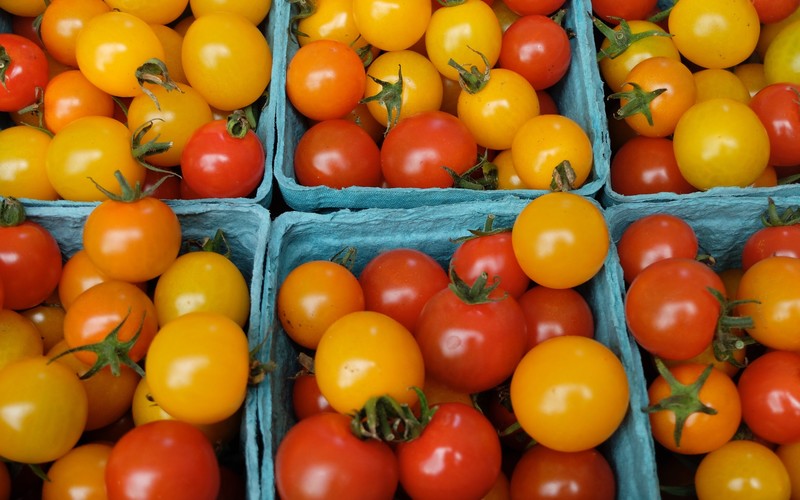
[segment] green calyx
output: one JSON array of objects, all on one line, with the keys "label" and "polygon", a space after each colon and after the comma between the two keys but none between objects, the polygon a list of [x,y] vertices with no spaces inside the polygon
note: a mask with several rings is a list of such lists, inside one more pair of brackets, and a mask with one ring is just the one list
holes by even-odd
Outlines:
[{"label": "green calyx", "polygon": [[338,264],[352,271],[353,267],[354,267],[357,255],[357,251],[356,247],[346,247],[339,251],[330,258],[330,261]]},{"label": "green calyx", "polygon": [[154,84],[162,87],[168,91],[176,90],[180,93],[183,93],[177,83],[170,78],[168,70],[165,63],[159,59],[155,58],[151,58],[137,68],[135,75],[138,83],[143,93],[152,99],[156,107],[160,111],[160,105],[155,95],[146,87],[146,83]]},{"label": "green calyx", "polygon": [[298,26],[300,21],[310,16],[316,12],[316,2],[313,0],[287,0],[292,6],[297,5],[298,7],[298,13],[291,17],[289,23],[289,31],[291,35],[297,39],[304,37],[308,38],[308,34],[299,31]]},{"label": "green calyx", "polygon": [[438,3],[443,7],[451,7],[460,5],[465,3],[469,0],[437,0]]},{"label": "green calyx", "polygon": [[255,130],[257,123],[252,106],[249,106],[245,108],[233,111],[227,118],[226,127],[227,132],[232,138],[243,139],[249,130]]},{"label": "green calyx", "polygon": [[370,79],[381,86],[381,90],[376,94],[365,98],[360,101],[361,103],[376,102],[385,108],[387,113],[387,127],[383,135],[385,135],[396,125],[400,115],[402,103],[403,83],[402,70],[402,66],[398,64],[398,80],[393,83],[384,81],[367,74]]},{"label": "green calyx", "polygon": [[504,293],[500,296],[494,298],[490,296],[500,284],[500,278],[496,276],[491,284],[488,283],[489,278],[488,273],[484,272],[470,285],[460,278],[451,266],[449,274],[452,282],[447,286],[460,300],[466,304],[473,305],[484,304],[501,301],[506,298],[507,293]]},{"label": "green calyx", "polygon": [[493,214],[488,214],[485,222],[483,228],[479,229],[470,229],[467,231],[471,234],[459,238],[451,239],[452,243],[460,244],[476,238],[509,232],[511,231],[511,227],[495,228],[493,227],[496,216]]},{"label": "green calyx", "polygon": [[779,213],[778,209],[771,196],[768,200],[768,207],[762,215],[761,220],[764,227],[777,227],[794,225],[800,223],[800,210],[796,207],[791,207],[787,208],[781,213]]},{"label": "green calyx", "polygon": [[0,202],[0,227],[15,227],[26,221],[26,214],[24,206],[20,201],[13,197],[4,197]]},{"label": "green calyx", "polygon": [[709,286],[707,290],[717,299],[721,306],[721,310],[712,344],[715,358],[721,362],[727,362],[736,367],[743,369],[744,365],[735,358],[735,353],[757,342],[748,335],[735,333],[755,326],[750,316],[739,317],[734,315],[735,308],[743,304],[756,302],[752,300],[738,300],[730,301],[726,299],[720,291]]},{"label": "green calyx", "polygon": [[10,55],[6,51],[5,47],[0,46],[0,83],[6,91],[7,89],[6,81],[7,77],[7,72],[12,62]]},{"label": "green calyx", "polygon": [[137,341],[141,333],[145,318],[144,314],[136,332],[130,340],[120,341],[118,337],[120,330],[129,318],[130,310],[119,324],[100,342],[71,348],[50,359],[50,363],[63,356],[81,351],[94,352],[97,356],[97,360],[91,368],[80,376],[81,381],[87,379],[108,365],[114,376],[120,376],[121,365],[125,365],[131,368],[142,377],[146,376],[143,369],[129,357],[129,353]]},{"label": "green calyx", "polygon": [[598,62],[606,57],[613,59],[619,56],[623,53],[633,44],[640,40],[653,36],[671,36],[670,34],[661,30],[649,30],[634,34],[626,20],[621,18],[613,18],[619,20],[619,29],[614,29],[610,27],[597,17],[592,16],[593,23],[604,36],[610,41],[610,45],[604,49],[599,50],[595,58]]},{"label": "green calyx", "polygon": [[617,111],[613,113],[613,117],[618,120],[624,119],[640,113],[644,115],[649,125],[653,126],[653,121],[650,103],[668,89],[660,88],[649,92],[644,90],[641,86],[634,82],[627,82],[633,89],[619,92],[609,95],[608,99],[618,99],[626,101]]},{"label": "green calyx", "polygon": [[452,169],[446,166],[441,167],[453,178],[453,187],[462,189],[479,190],[496,190],[498,185],[497,167],[488,160],[488,152],[484,152],[477,164],[470,168],[462,174],[459,174]]},{"label": "green calyx", "polygon": [[97,188],[110,200],[118,202],[132,203],[149,196],[157,189],[166,178],[166,177],[160,179],[152,186],[148,189],[143,191],[138,181],[132,186],[118,169],[114,175],[120,186],[120,196],[112,192],[100,185],[90,177],[89,180],[94,183]]},{"label": "green calyx", "polygon": [[704,413],[710,415],[715,415],[717,410],[703,403],[699,397],[699,393],[713,369],[713,365],[708,365],[695,382],[688,385],[683,384],[675,378],[660,358],[656,356],[654,360],[658,371],[670,387],[670,395],[655,404],[644,408],[644,412],[651,413],[662,411],[672,411],[675,416],[674,438],[676,446],[680,447],[682,431],[687,419],[694,413]]},{"label": "green calyx", "polygon": [[417,394],[421,406],[418,418],[407,404],[400,404],[393,398],[387,395],[370,398],[361,410],[352,415],[351,432],[361,439],[374,439],[389,443],[407,442],[419,437],[424,429],[431,420],[437,409],[429,407],[423,391],[417,387],[412,388]]},{"label": "green calyx", "polygon": [[550,186],[551,191],[565,192],[574,190],[577,176],[569,161],[570,160],[564,160],[553,169],[553,171]]},{"label": "green calyx", "polygon": [[488,83],[490,79],[490,74],[491,68],[488,60],[483,53],[468,47],[480,56],[484,64],[484,69],[482,72],[477,66],[473,65],[468,70],[452,59],[448,60],[448,65],[456,69],[459,75],[459,84],[462,89],[470,94],[475,94],[481,91]]}]

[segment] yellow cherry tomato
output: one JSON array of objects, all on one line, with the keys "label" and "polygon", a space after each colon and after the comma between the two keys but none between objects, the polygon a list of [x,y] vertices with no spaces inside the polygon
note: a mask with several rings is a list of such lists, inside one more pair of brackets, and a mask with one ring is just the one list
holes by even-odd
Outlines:
[{"label": "yellow cherry tomato", "polygon": [[800,84],[800,18],[783,28],[775,37],[770,44],[764,57],[764,71],[767,84],[783,82]]},{"label": "yellow cherry tomato", "polygon": [[174,29],[168,26],[160,24],[150,24],[151,28],[161,43],[164,50],[164,62],[168,70],[170,79],[176,82],[183,83],[187,82],[185,74],[183,70],[182,57],[183,36]]},{"label": "yellow cherry tomato", "polygon": [[355,24],[366,41],[372,45],[386,51],[403,50],[409,48],[425,35],[431,15],[432,9],[430,0],[353,0],[352,6]]},{"label": "yellow cherry tomato", "polygon": [[749,103],[751,95],[744,83],[735,73],[726,69],[705,69],[693,73],[697,94],[697,102],[715,98],[729,98],[741,102],[745,104]]},{"label": "yellow cherry tomato", "polygon": [[369,44],[361,34],[355,22],[353,10],[353,0],[316,0],[314,12],[298,21],[296,27],[298,44],[302,46],[319,39],[326,39],[340,41],[358,50]]},{"label": "yellow cherry tomato", "polygon": [[789,499],[791,490],[789,475],[781,460],[772,450],[757,442],[745,440],[733,440],[704,456],[696,471],[694,480],[696,493],[699,500],[722,500]]},{"label": "yellow cherry tomato", "polygon": [[24,125],[16,125],[0,131],[0,196],[35,199],[40,200],[55,200],[60,197],[46,175],[46,154],[51,138],[48,134],[35,128]]},{"label": "yellow cherry tomato", "polygon": [[508,190],[517,189],[526,189],[525,185],[522,181],[517,173],[513,163],[512,154],[509,148],[498,153],[492,161],[497,169],[498,189]]},{"label": "yellow cherry tomato", "polygon": [[177,19],[185,10],[188,4],[188,0],[104,0],[112,9],[132,14],[150,24],[167,24]]},{"label": "yellow cherry tomato", "polygon": [[19,359],[34,356],[41,356],[44,352],[42,338],[34,323],[29,319],[21,314],[9,309],[0,309],[0,369]]},{"label": "yellow cherry tomato", "polygon": [[740,79],[747,89],[751,98],[760,90],[767,85],[766,78],[764,71],[763,63],[744,63],[734,67],[734,74]]},{"label": "yellow cherry tomato", "polygon": [[270,10],[272,4],[272,0],[190,0],[189,3],[193,16],[197,18],[211,13],[220,12],[227,12],[241,15],[254,25],[259,25],[267,16]]}]

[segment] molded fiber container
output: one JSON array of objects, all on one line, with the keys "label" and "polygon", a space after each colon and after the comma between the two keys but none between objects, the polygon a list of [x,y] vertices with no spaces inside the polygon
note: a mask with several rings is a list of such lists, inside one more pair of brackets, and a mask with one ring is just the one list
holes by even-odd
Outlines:
[{"label": "molded fiber container", "polygon": [[[284,70],[273,80],[271,99],[277,101],[276,115],[278,136],[274,172],[278,187],[287,205],[295,210],[306,211],[322,211],[340,208],[360,209],[367,208],[405,208],[470,201],[496,201],[511,195],[527,200],[547,192],[543,190],[476,191],[451,188],[442,189],[351,187],[338,190],[322,186],[310,187],[298,184],[294,172],[294,151],[301,136],[308,128],[307,121],[289,103],[285,93],[286,75]],[[593,145],[594,164],[592,173],[584,185],[574,191],[579,194],[592,197],[600,191],[608,179],[610,152],[608,129],[603,102],[602,85],[596,63],[591,19],[586,13],[590,11],[590,0],[566,0],[564,26],[576,35],[571,39],[572,57],[569,70],[559,83],[548,90],[556,102],[561,113],[576,121],[586,132]],[[279,32],[270,36],[276,44],[273,48],[276,66],[281,65],[284,69],[299,47],[294,37],[289,34],[290,19],[299,12],[296,3],[280,1],[273,5],[274,22],[269,26]]]},{"label": "molded fiber container", "polygon": [[[270,216],[266,208],[255,204],[223,203],[214,205],[205,203],[185,203],[173,207],[181,223],[183,240],[197,240],[213,236],[219,228],[223,231],[231,250],[231,259],[243,274],[250,287],[251,308],[247,331],[251,350],[262,342],[265,334],[260,306],[262,296],[267,243],[270,227]],[[29,220],[37,222],[49,230],[59,243],[63,257],[66,259],[82,248],[82,227],[93,206],[33,206],[26,203],[25,208]],[[240,436],[240,446],[245,468],[248,499],[262,499],[260,475],[261,457],[259,426],[257,422],[257,404],[269,391],[265,384],[249,389],[246,398]],[[263,349],[260,353],[262,362],[266,360]]]},{"label": "molded fiber container", "polygon": [[[275,119],[277,106],[276,99],[268,99],[265,106],[260,110],[254,110],[257,120],[257,126],[255,131],[265,149],[265,169],[263,178],[252,197],[232,198],[205,198],[193,200],[169,200],[170,205],[175,206],[222,202],[229,203],[256,203],[268,208],[272,202],[273,190],[273,167],[275,156],[277,134],[275,127]],[[283,36],[282,31],[274,29],[277,7],[273,5],[266,19],[260,27],[275,58],[275,37]],[[62,200],[38,200],[24,198],[20,199],[27,206],[90,206],[97,203]],[[0,10],[0,33],[11,32],[11,18],[7,12]],[[268,92],[276,88],[271,82],[275,80],[279,73],[285,72],[284,67],[273,64],[271,81],[267,89]],[[0,128],[5,128],[14,124],[7,118],[0,123]]]},{"label": "molded fiber container", "polygon": [[[494,228],[510,227],[529,200],[514,199],[483,204],[465,203],[410,209],[368,209],[360,211],[343,210],[324,214],[297,212],[288,212],[278,216],[272,224],[262,309],[264,313],[263,321],[271,330],[269,358],[276,363],[276,369],[270,376],[270,391],[259,393],[259,422],[263,439],[262,482],[262,498],[274,498],[274,457],[278,444],[295,420],[291,405],[292,377],[299,369],[296,359],[300,351],[281,328],[275,309],[276,298],[280,285],[290,271],[301,263],[317,259],[329,259],[344,247],[353,246],[358,251],[353,271],[357,276],[368,261],[382,251],[399,247],[413,248],[425,251],[445,267],[457,245],[451,240],[468,234],[468,229],[482,228],[488,213],[496,215]],[[638,351],[632,347],[626,334],[622,306],[622,274],[615,262],[616,254],[612,245],[604,266],[596,276],[579,288],[591,307],[595,317],[597,339],[610,348],[622,361],[628,375],[631,397],[629,410],[620,428],[601,448],[614,469],[618,483],[618,498],[657,498],[658,492],[653,445],[646,416],[640,409],[646,404],[646,391]]]}]

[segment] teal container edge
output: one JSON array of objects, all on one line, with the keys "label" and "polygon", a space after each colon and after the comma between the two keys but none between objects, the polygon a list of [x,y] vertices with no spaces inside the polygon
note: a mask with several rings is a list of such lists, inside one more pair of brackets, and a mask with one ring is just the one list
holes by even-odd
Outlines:
[{"label": "teal container edge", "polygon": [[[270,376],[270,392],[261,392],[258,404],[260,431],[263,438],[262,483],[262,499],[276,498],[274,456],[281,439],[295,421],[291,407],[291,377],[299,369],[295,359],[299,351],[283,331],[276,316],[275,302],[280,284],[291,269],[303,262],[315,259],[328,259],[344,246],[355,246],[358,252],[354,272],[358,274],[368,260],[382,250],[399,247],[416,248],[425,251],[445,266],[456,245],[450,239],[464,235],[468,229],[481,227],[488,212],[496,215],[495,227],[510,226],[530,200],[509,199],[503,201],[483,204],[463,203],[407,209],[390,209],[342,210],[325,213],[286,212],[276,217],[271,229],[262,307],[263,321],[272,332],[268,357],[277,366]],[[596,325],[596,338],[611,349],[621,360],[628,376],[630,389],[630,406],[620,429],[600,447],[615,471],[618,484],[618,498],[659,498],[654,447],[646,414],[641,411],[648,401],[639,351],[631,344],[626,330],[622,303],[624,290],[615,248],[611,245],[604,266],[593,279],[579,288],[593,309]]]}]

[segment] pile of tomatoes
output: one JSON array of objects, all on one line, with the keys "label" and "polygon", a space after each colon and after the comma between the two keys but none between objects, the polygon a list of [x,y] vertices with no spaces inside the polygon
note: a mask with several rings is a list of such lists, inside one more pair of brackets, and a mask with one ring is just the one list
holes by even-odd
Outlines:
[{"label": "pile of tomatoes", "polygon": [[[482,498],[532,497],[533,492],[572,487],[613,499],[616,491],[615,475],[601,449],[630,410],[627,375],[619,358],[595,337],[595,313],[584,294],[591,280],[600,272],[609,248],[608,232],[599,205],[572,193],[548,193],[530,202],[493,206],[497,216],[487,219],[476,207],[418,209],[404,217],[376,211],[331,216],[307,214],[273,228],[271,246],[278,268],[271,305],[281,328],[274,334],[288,338],[304,369],[293,378],[291,410],[297,420],[277,444],[274,475],[280,498],[303,498],[311,492],[326,497],[350,497],[369,491],[379,498],[407,495],[413,498]],[[465,221],[475,226],[471,230],[450,228]],[[434,459],[441,467],[424,466]],[[554,244],[545,252],[544,240]]]},{"label": "pile of tomatoes", "polygon": [[794,181],[800,165],[800,73],[796,62],[800,56],[800,3],[796,0],[767,1],[749,0],[725,1],[681,0],[661,13],[655,0],[628,2],[593,1],[599,43],[598,62],[608,100],[613,155],[609,185],[619,195],[666,193],[684,194],[719,187],[770,187]]},{"label": "pile of tomatoes", "polygon": [[99,201],[107,198],[94,183],[119,195],[113,172],[119,169],[131,185],[157,186],[158,197],[179,199],[250,197],[264,180],[265,158],[264,141],[254,133],[271,77],[273,54],[262,29],[271,5],[270,0],[251,2],[235,1],[171,0],[152,5],[136,2],[93,0],[22,1],[10,0],[1,2],[13,31],[0,34],[0,44],[4,49],[0,111],[10,114],[12,123],[0,132],[0,160],[4,165],[0,195],[39,200]]},{"label": "pile of tomatoes", "polygon": [[560,113],[549,91],[566,76],[574,57],[568,29],[561,25],[565,8],[577,8],[564,0],[537,2],[515,1],[391,1],[378,10],[371,1],[316,0],[299,2],[290,26],[299,46],[287,60],[286,93],[288,101],[305,120],[302,134],[290,155],[293,159],[292,175],[300,186],[417,188],[522,189],[549,190],[554,183],[566,189],[581,187],[593,173],[592,145],[586,131],[574,120]]}]

